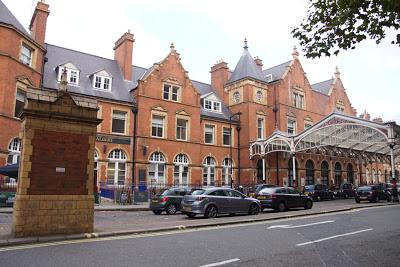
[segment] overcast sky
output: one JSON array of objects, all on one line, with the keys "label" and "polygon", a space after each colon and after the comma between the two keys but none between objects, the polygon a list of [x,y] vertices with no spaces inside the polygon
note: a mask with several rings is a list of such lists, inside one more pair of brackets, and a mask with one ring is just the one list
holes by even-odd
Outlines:
[{"label": "overcast sky", "polygon": [[[250,54],[262,58],[265,69],[290,60],[294,44],[299,47],[300,60],[311,84],[330,79],[333,75],[335,66],[339,67],[341,78],[351,102],[360,115],[365,109],[374,117],[380,116],[385,120],[396,120],[400,123],[400,47],[389,44],[395,35],[394,31],[388,32],[388,37],[381,45],[376,45],[374,41],[365,41],[354,50],[342,52],[336,57],[308,60],[303,56],[297,41],[291,37],[290,33],[293,26],[298,25],[306,13],[307,1],[303,0],[260,1],[204,0],[200,1],[190,0],[113,0],[79,1],[45,0],[50,6],[50,14],[47,26],[46,42],[56,45],[97,55],[108,58],[113,58],[113,47],[116,40],[125,32],[130,29],[135,39],[132,64],[143,67],[150,67],[153,63],[161,60],[168,54],[170,43],[174,41],[177,51],[181,54],[182,62],[191,79],[210,83],[210,67],[217,61],[222,59],[227,62],[230,69],[234,69],[243,49],[243,40],[247,37]],[[2,0],[22,24],[27,28],[37,0]]]}]

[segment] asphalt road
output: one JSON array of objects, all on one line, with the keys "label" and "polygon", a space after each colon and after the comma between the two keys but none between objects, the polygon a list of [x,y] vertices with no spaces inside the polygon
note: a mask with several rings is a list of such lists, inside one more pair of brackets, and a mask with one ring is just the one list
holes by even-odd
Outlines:
[{"label": "asphalt road", "polygon": [[280,220],[259,223],[206,228],[193,230],[114,237],[102,239],[80,240],[16,247],[0,248],[0,266],[154,266],[298,266],[400,266],[399,245],[400,233],[400,205],[393,206],[376,207],[332,214]]}]

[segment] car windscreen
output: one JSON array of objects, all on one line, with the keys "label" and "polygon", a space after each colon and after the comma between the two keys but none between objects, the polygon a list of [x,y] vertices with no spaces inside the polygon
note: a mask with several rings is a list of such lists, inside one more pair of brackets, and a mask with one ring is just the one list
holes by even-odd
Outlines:
[{"label": "car windscreen", "polygon": [[204,194],[205,190],[201,189],[197,189],[199,190],[195,190],[190,194],[193,195],[200,195]]},{"label": "car windscreen", "polygon": [[356,190],[361,191],[369,191],[373,188],[370,186],[363,186],[361,187],[360,187]]},{"label": "car windscreen", "polygon": [[259,194],[272,194],[276,192],[276,188],[265,188],[260,191],[259,190]]},{"label": "car windscreen", "polygon": [[170,189],[166,190],[162,191],[164,192],[160,192],[160,195],[164,196],[171,195],[175,195],[175,191],[173,190],[168,190]]},{"label": "car windscreen", "polygon": [[314,190],[314,185],[308,185],[310,186],[305,186],[304,189],[305,192],[309,192]]}]

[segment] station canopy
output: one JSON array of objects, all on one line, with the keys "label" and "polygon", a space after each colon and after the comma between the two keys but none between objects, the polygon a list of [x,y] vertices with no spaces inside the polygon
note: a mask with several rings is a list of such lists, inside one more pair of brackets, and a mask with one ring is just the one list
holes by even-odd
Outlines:
[{"label": "station canopy", "polygon": [[400,126],[395,124],[394,122],[382,123],[371,121],[334,112],[316,124],[295,136],[288,136],[287,134],[277,130],[268,138],[264,140],[258,140],[250,144],[250,157],[264,157],[266,154],[279,151],[293,154],[298,153],[306,153],[330,155],[357,159],[368,162],[375,162],[390,163],[391,157],[391,145],[393,148],[393,154],[394,158],[398,163],[400,160]]}]

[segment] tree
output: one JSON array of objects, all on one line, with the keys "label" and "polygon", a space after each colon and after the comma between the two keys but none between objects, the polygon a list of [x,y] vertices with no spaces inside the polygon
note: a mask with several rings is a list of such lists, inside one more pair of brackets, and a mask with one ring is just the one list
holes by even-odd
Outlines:
[{"label": "tree", "polygon": [[[340,50],[354,49],[358,43],[368,38],[374,39],[378,45],[386,35],[385,31],[390,28],[394,28],[397,31],[400,27],[400,0],[309,0],[309,7],[307,13],[307,18],[303,20],[299,27],[294,27],[292,31],[293,36],[299,40],[305,54],[309,58],[321,57],[322,55],[329,56],[338,54]],[[400,33],[397,33],[397,37],[392,43],[400,46]]]}]

